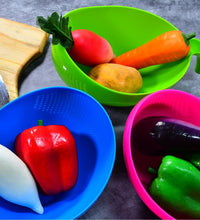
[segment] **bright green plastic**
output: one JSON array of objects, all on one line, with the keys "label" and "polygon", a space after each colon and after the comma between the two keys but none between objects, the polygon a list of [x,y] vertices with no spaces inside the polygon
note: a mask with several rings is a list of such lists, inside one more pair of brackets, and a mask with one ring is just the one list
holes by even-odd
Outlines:
[{"label": "bright green plastic", "polygon": [[[200,40],[196,39],[190,39],[191,49],[187,57],[175,62],[162,65],[148,67],[140,70],[143,78],[143,85],[139,92],[135,93],[124,93],[112,90],[102,86],[86,75],[90,68],[76,63],[72,60],[64,48],[60,45],[52,45],[51,48],[53,61],[57,71],[61,78],[67,85],[84,91],[90,94],[102,104],[114,106],[130,106],[134,105],[145,96],[159,90],[169,88],[180,80],[184,75],[189,67],[192,55],[197,55],[197,62],[195,71],[200,74]],[[92,31],[108,40],[112,47],[114,52],[117,56],[141,45],[161,34],[168,31],[178,29],[162,18],[149,12],[134,8],[122,6],[95,6],[93,7],[89,7],[76,9],[64,15],[69,17],[69,22],[72,27],[72,30],[79,29],[87,29]]]}]

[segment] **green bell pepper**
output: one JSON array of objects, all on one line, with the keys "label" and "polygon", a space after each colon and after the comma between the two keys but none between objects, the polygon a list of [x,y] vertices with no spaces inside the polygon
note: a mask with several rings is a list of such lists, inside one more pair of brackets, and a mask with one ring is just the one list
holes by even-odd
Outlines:
[{"label": "green bell pepper", "polygon": [[200,218],[200,171],[188,161],[179,158],[171,155],[166,155],[168,156],[163,157],[162,162],[159,168],[157,173],[157,177],[153,180],[149,188],[149,193],[154,200],[167,212],[171,215],[176,218]]}]

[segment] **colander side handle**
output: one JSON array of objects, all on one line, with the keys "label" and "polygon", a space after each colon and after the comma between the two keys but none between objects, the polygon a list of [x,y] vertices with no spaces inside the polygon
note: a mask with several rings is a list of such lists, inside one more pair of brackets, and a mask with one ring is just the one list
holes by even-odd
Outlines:
[{"label": "colander side handle", "polygon": [[200,40],[195,38],[194,38],[190,40],[191,50],[190,48],[190,53],[191,57],[192,55],[196,55],[196,59],[195,70],[196,73],[200,74]]},{"label": "colander side handle", "polygon": [[199,74],[200,74],[200,54],[197,55],[196,53],[196,59],[195,72]]}]

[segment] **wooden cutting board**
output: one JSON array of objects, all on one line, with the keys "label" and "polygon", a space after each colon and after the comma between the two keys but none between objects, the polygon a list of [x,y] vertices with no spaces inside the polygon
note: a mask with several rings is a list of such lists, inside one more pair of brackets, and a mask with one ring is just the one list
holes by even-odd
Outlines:
[{"label": "wooden cutting board", "polygon": [[9,95],[11,100],[12,100],[18,97],[18,79],[21,73],[27,65],[42,54],[46,44],[48,40],[49,35],[45,32],[38,28],[33,26],[2,18],[0,18],[0,72],[8,90]]}]

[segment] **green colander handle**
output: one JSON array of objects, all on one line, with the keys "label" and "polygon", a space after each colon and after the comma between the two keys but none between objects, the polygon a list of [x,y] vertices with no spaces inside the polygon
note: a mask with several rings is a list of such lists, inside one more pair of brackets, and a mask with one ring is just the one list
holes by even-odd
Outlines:
[{"label": "green colander handle", "polygon": [[195,72],[199,74],[200,74],[200,54],[198,55],[197,55],[195,68]]},{"label": "green colander handle", "polygon": [[196,59],[195,72],[199,74],[200,74],[200,40],[195,38],[194,38],[190,40],[191,50],[190,48],[190,53],[191,57],[192,55],[196,55]]}]

